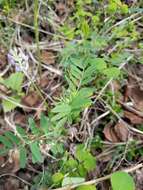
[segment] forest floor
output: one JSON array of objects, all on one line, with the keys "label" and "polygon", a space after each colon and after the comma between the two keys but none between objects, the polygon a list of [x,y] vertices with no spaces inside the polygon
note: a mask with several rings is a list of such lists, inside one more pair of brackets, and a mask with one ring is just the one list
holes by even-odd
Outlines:
[{"label": "forest floor", "polygon": [[0,7],[0,190],[68,190],[72,189],[81,190],[143,190],[143,0],[137,0],[21,0],[0,0]]}]

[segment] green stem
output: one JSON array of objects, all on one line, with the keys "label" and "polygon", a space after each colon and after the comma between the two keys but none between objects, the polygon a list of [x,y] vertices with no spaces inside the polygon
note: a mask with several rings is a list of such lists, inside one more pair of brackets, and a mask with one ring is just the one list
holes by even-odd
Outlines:
[{"label": "green stem", "polygon": [[39,39],[39,24],[38,20],[39,14],[39,0],[34,0],[34,22],[35,34],[35,38],[37,46],[38,64],[39,62],[38,67],[40,77],[41,79],[41,69],[42,71],[41,66],[40,52]]}]

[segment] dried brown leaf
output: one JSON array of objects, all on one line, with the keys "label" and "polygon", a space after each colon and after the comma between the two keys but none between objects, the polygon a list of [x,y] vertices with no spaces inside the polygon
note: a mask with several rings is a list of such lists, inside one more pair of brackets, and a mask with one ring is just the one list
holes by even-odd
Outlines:
[{"label": "dried brown leaf", "polygon": [[111,142],[119,142],[119,138],[118,137],[114,131],[114,129],[111,123],[110,123],[104,128],[103,132],[107,140],[109,140]]},{"label": "dried brown leaf", "polygon": [[143,118],[139,116],[134,113],[128,111],[124,111],[124,114],[125,118],[129,119],[132,124],[143,124]]},{"label": "dried brown leaf", "polygon": [[120,140],[121,141],[125,142],[126,141],[127,141],[129,133],[129,131],[125,123],[121,121],[120,121],[115,125],[114,129],[116,134]]},{"label": "dried brown leaf", "polygon": [[51,51],[43,50],[41,53],[41,61],[46,64],[55,64],[55,56],[53,52]]},{"label": "dried brown leaf", "polygon": [[127,98],[131,100],[134,108],[138,110],[143,111],[143,73],[142,75],[143,71],[143,65],[140,65],[137,64],[133,65],[130,69],[129,67],[130,72],[130,76],[128,78],[128,85],[126,90],[125,101],[127,101]]},{"label": "dried brown leaf", "polygon": [[107,140],[109,140],[111,142],[119,142],[123,141],[121,142],[127,141],[129,133],[129,132],[124,122],[119,122],[114,126],[111,124],[110,123],[105,127],[103,132]]},{"label": "dried brown leaf", "polygon": [[[38,96],[36,92],[29,92],[27,96],[26,94],[26,96],[22,98],[22,104],[26,106],[35,108],[39,106],[41,102],[41,97],[40,99],[39,94]],[[25,111],[30,112],[28,111],[32,111],[29,109],[25,109]]]}]

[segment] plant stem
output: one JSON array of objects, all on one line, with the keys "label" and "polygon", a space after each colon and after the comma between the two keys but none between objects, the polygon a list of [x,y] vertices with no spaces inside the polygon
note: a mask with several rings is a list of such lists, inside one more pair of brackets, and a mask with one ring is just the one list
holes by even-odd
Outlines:
[{"label": "plant stem", "polygon": [[39,18],[38,20],[39,14],[39,0],[34,0],[34,22],[35,34],[35,38],[37,46],[37,52],[38,64],[38,68],[40,77],[41,79],[41,71],[42,73],[41,68],[41,64],[40,53],[39,38],[39,21],[38,23]]}]

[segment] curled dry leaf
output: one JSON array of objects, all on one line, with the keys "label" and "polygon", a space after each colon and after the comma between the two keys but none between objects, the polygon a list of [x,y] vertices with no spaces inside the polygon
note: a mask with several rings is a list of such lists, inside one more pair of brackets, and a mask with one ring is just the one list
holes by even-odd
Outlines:
[{"label": "curled dry leaf", "polygon": [[124,122],[120,121],[114,126],[110,123],[105,127],[103,132],[107,140],[111,141],[109,142],[115,142],[113,143],[118,142],[123,142],[127,141],[129,133],[129,132]]},{"label": "curled dry leaf", "polygon": [[143,124],[143,118],[139,116],[134,113],[128,111],[124,111],[124,117],[128,119],[129,119],[132,124]]},{"label": "curled dry leaf", "polygon": [[124,141],[123,142],[127,141],[129,135],[129,131],[125,123],[121,121],[120,121],[115,125],[114,129],[115,128],[116,135],[119,137],[120,141]]},{"label": "curled dry leaf", "polygon": [[41,53],[41,61],[45,64],[54,64],[55,62],[55,56],[53,52],[51,51],[43,50]]},{"label": "curled dry leaf", "polygon": [[106,124],[108,125],[104,128],[103,132],[107,140],[111,142],[119,142],[119,139],[114,130],[114,128],[110,122],[109,124]]}]

